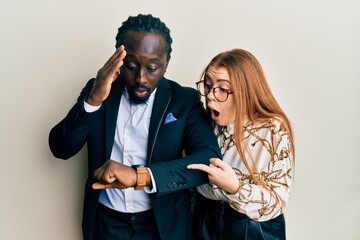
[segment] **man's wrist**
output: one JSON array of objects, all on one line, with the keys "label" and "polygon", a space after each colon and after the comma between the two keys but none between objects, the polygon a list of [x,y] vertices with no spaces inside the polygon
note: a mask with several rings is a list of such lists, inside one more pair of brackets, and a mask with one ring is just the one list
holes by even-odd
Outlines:
[{"label": "man's wrist", "polygon": [[93,106],[88,103],[85,101],[84,102],[83,106],[86,112],[88,113],[92,113],[100,109],[101,105],[99,106]]},{"label": "man's wrist", "polygon": [[89,104],[89,105],[96,106],[100,106],[102,102],[97,100],[93,98],[92,94],[88,94],[90,95],[86,98],[85,102]]},{"label": "man's wrist", "polygon": [[135,190],[144,190],[145,187],[147,183],[148,173],[148,171],[145,165],[133,165],[131,166],[136,172],[136,183],[134,187]]}]

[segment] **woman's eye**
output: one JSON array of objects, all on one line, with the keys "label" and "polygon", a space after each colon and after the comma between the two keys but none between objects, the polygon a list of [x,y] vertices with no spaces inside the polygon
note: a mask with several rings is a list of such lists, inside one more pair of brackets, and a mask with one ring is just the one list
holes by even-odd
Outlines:
[{"label": "woman's eye", "polygon": [[204,87],[207,89],[211,89],[212,88],[210,84],[204,83]]},{"label": "woman's eye", "polygon": [[223,93],[227,93],[229,90],[228,89],[220,88],[218,89]]}]

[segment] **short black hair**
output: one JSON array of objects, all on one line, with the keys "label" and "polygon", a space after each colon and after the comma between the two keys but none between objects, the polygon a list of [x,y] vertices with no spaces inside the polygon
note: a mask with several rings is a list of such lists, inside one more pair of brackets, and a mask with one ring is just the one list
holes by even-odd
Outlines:
[{"label": "short black hair", "polygon": [[115,47],[117,48],[123,44],[125,35],[128,31],[132,31],[150,33],[157,33],[163,36],[166,42],[166,50],[169,57],[172,51],[171,43],[172,45],[172,39],[170,35],[170,30],[159,18],[155,17],[150,14],[144,15],[140,14],[136,16],[130,16],[127,20],[122,23],[121,27],[118,28],[118,32],[116,38],[116,43]]}]

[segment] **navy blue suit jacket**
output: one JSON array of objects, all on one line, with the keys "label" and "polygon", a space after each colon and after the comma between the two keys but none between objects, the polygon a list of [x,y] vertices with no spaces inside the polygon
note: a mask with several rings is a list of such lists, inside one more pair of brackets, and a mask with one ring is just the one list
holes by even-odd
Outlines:
[{"label": "navy blue suit jacket", "polygon": [[[210,123],[202,106],[198,93],[194,89],[181,86],[173,81],[162,78],[157,88],[149,129],[147,153],[147,163],[153,174],[157,185],[157,193],[150,195],[161,239],[191,239],[192,232],[189,188],[203,184],[208,181],[207,174],[197,170],[187,170],[186,165],[193,163],[203,163],[208,165],[210,157],[221,157],[220,151]],[[113,144],[119,105],[124,85],[120,78],[113,83],[109,97],[103,102],[101,108],[97,112],[87,113],[84,109],[83,104],[91,89],[95,79],[91,79],[83,89],[76,103],[71,109],[66,117],[51,130],[49,136],[49,147],[56,158],[67,159],[79,152],[86,142],[87,146],[88,156],[88,177],[85,188],[83,216],[83,239],[92,239],[96,213],[96,208],[100,192],[99,190],[94,190],[90,187],[94,182],[93,174],[94,170],[101,166],[110,156]],[[177,120],[167,124],[163,123],[168,113],[172,113]]]}]

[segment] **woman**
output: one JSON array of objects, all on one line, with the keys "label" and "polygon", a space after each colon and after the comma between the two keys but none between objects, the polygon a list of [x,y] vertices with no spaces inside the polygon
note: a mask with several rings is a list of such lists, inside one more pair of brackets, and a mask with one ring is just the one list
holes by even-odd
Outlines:
[{"label": "woman", "polygon": [[294,146],[293,133],[289,120],[278,104],[270,89],[260,64],[252,54],[242,49],[235,49],[218,54],[212,59],[202,74],[203,80],[196,83],[199,93],[206,98],[207,111],[214,123],[214,130],[223,155],[223,159],[210,159],[210,165],[192,164],[187,168],[201,170],[208,173],[209,183],[196,188],[199,193],[194,215],[195,232],[197,232],[196,239],[247,239],[251,240],[272,239],[285,239],[285,227],[284,212],[289,195],[294,171]]}]

